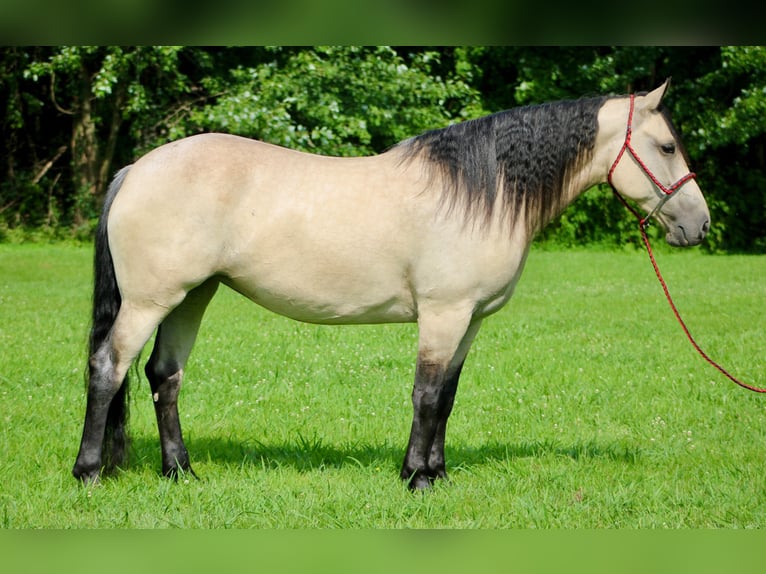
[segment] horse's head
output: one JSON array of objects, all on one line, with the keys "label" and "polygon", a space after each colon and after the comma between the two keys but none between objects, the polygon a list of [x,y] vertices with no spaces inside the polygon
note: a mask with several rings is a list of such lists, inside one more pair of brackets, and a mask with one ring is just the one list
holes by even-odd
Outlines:
[{"label": "horse's head", "polygon": [[621,116],[627,129],[623,131],[624,141],[610,168],[608,181],[617,191],[636,202],[648,214],[645,219],[654,216],[664,226],[668,243],[675,246],[689,246],[699,244],[707,233],[710,223],[709,212],[704,198],[695,180],[695,175],[690,172],[683,146],[671,123],[667,110],[661,104],[662,98],[668,86],[668,80],[662,86],[644,95],[631,96],[626,120],[624,108]]}]

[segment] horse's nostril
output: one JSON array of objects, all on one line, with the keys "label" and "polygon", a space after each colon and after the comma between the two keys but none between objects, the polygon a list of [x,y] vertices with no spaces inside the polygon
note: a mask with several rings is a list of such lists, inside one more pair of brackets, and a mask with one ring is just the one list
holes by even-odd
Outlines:
[{"label": "horse's nostril", "polygon": [[703,224],[701,228],[701,232],[706,235],[709,230],[710,225],[710,221],[708,220],[706,220]]}]

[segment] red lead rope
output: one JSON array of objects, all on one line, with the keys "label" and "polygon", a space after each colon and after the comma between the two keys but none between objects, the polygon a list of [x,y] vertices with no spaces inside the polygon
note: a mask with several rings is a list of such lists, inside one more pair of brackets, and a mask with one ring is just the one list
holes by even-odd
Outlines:
[{"label": "red lead rope", "polygon": [[671,296],[667,285],[661,273],[652,250],[646,231],[646,223],[642,217],[630,206],[613,186],[613,191],[624,205],[636,216],[640,223],[639,226],[643,242],[645,246],[656,275],[661,285],[667,300],[677,320],[691,344],[700,355],[705,360],[731,381],[740,386],[751,391],[759,393],[766,393],[766,388],[760,388],[744,383],[732,375],[719,364],[709,357],[695,340],[682,318]]},{"label": "red lead rope", "polygon": [[[649,219],[661,206],[668,198],[684,184],[695,177],[695,173],[690,173],[668,188],[662,185],[639,157],[631,145],[632,122],[634,105],[634,96],[631,95],[627,132],[625,142],[609,171],[607,179],[614,193],[627,209],[637,218],[642,239],[657,277],[661,285],[667,300],[676,318],[691,344],[701,357],[731,381],[743,388],[759,393],[766,393],[766,388],[760,388],[744,383],[732,375],[719,364],[710,358],[701,348],[695,340],[682,318],[674,302],[654,256],[646,231]],[[643,217],[625,200],[612,183],[612,175],[624,153],[626,149],[652,181],[665,195],[649,215]]]}]

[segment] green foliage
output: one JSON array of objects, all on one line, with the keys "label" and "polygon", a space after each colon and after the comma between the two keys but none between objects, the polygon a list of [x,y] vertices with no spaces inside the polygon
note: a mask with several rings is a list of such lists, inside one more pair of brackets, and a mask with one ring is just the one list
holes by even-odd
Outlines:
[{"label": "green foliage", "polygon": [[350,47],[319,47],[312,50],[291,50],[273,48],[269,51],[272,58],[256,67],[237,67],[226,77],[209,81],[206,87],[210,92],[222,92],[214,104],[205,106],[191,114],[191,123],[209,131],[225,131],[256,138],[295,149],[340,156],[365,155],[379,152],[401,140],[433,127],[483,114],[479,94],[460,78],[451,75],[445,78],[433,74],[433,65],[439,63],[439,53],[426,51],[402,56],[390,47],[365,48]]},{"label": "green foliage", "polygon": [[709,146],[715,148],[732,144],[745,145],[751,140],[762,135],[766,130],[763,118],[766,113],[766,47],[733,46],[721,48],[721,66],[699,79],[699,87],[703,88],[704,107],[698,117],[700,126],[692,133],[697,137],[693,139],[702,150]]},{"label": "green foliage", "polygon": [[6,121],[9,137],[2,152],[8,156],[9,185],[4,189],[0,201],[15,204],[16,223],[5,217],[8,224],[34,225],[42,217],[50,218],[43,209],[24,210],[20,198],[26,181],[31,181],[46,192],[49,198],[47,214],[53,204],[62,216],[58,224],[68,224],[80,228],[99,213],[99,204],[113,170],[113,164],[132,160],[134,148],[144,146],[148,135],[156,146],[154,130],[169,106],[187,93],[186,77],[179,69],[179,47],[62,46],[53,48],[5,49],[2,55],[13,71],[12,80],[0,87],[9,97],[9,110]]},{"label": "green foliage", "polygon": [[684,110],[686,139],[690,154],[699,168],[714,224],[710,243],[713,249],[763,252],[766,247],[766,124],[763,119],[766,108],[766,47],[737,46],[720,48],[720,65],[713,66],[703,75],[699,77],[693,89],[685,89],[682,97],[697,97],[695,109]]},{"label": "green foliage", "polygon": [[[52,82],[60,81],[76,83],[80,74],[88,74],[88,84],[77,86],[85,90],[84,95],[64,86],[59,88],[66,98],[74,99],[88,97],[98,101],[108,101],[119,89],[128,93],[118,111],[124,119],[144,113],[169,102],[157,98],[170,93],[184,93],[188,89],[185,76],[179,72],[179,55],[182,47],[157,46],[153,47],[87,46],[65,46],[54,50],[47,57],[33,60],[23,71],[23,78],[37,82],[45,78],[52,78]],[[101,111],[106,114],[113,111],[107,106]],[[66,100],[61,100],[61,105],[68,108]]]},{"label": "green foliage", "polygon": [[[621,94],[654,88],[667,77],[674,78],[667,100],[711,209],[712,227],[704,248],[710,251],[766,252],[766,123],[766,48],[760,46],[686,47],[627,46],[609,47],[367,47],[353,46],[283,47],[61,46],[0,48],[0,119],[5,137],[0,143],[3,177],[0,186],[0,219],[6,227],[70,226],[87,233],[110,178],[116,169],[162,143],[203,131],[224,131],[257,138],[297,149],[332,155],[375,154],[422,131],[514,106],[605,93]],[[604,189],[588,192],[541,236],[546,244],[575,245],[584,244],[623,245],[637,242],[633,219]]]}]

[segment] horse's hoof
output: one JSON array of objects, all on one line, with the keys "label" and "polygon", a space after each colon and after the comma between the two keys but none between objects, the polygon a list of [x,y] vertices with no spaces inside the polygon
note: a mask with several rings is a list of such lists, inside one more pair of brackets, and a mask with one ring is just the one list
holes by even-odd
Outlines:
[{"label": "horse's hoof", "polygon": [[448,481],[449,477],[445,469],[441,468],[433,471],[428,476],[432,476],[432,480],[441,480]]},{"label": "horse's hoof", "polygon": [[408,477],[404,475],[402,477],[407,483],[408,488],[412,491],[424,491],[430,489],[432,486],[433,479],[421,471],[416,471]]},{"label": "horse's hoof", "polygon": [[99,470],[89,471],[81,470],[75,467],[72,472],[73,476],[80,481],[81,481],[84,486],[96,486],[100,485],[100,475]]},{"label": "horse's hoof", "polygon": [[185,468],[174,466],[169,468],[163,469],[163,475],[168,478],[177,481],[180,479],[188,480],[192,478],[198,480],[199,478],[190,466],[186,466]]}]

